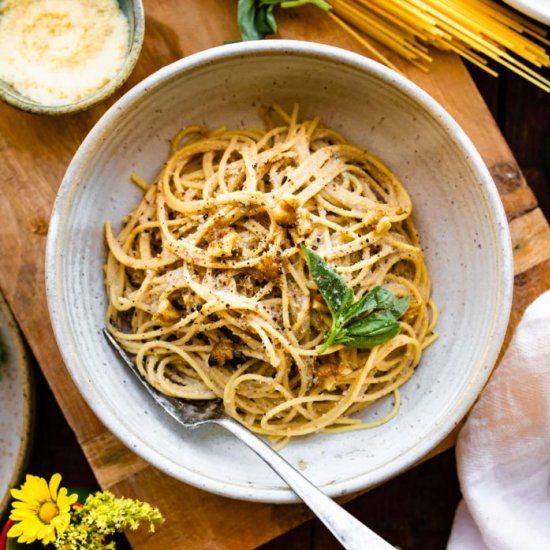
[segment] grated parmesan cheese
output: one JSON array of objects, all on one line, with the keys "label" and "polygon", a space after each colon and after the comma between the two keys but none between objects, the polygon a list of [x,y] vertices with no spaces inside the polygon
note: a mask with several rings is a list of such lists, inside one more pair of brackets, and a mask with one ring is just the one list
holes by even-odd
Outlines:
[{"label": "grated parmesan cheese", "polygon": [[69,104],[89,96],[109,82],[117,74],[123,63],[128,49],[129,37],[129,25],[116,0],[0,0],[0,78],[14,87],[18,92],[39,103],[49,105]]}]

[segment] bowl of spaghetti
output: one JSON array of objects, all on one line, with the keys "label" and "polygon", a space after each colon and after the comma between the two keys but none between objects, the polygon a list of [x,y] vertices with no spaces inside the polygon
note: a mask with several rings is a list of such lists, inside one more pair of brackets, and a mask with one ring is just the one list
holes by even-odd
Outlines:
[{"label": "bowl of spaghetti", "polygon": [[187,400],[222,400],[227,413],[278,447],[283,455],[333,497],[378,484],[414,464],[449,434],[467,412],[493,369],[507,324],[512,288],[511,248],[505,215],[494,185],[482,161],[464,132],[433,99],[402,77],[372,61],[338,48],[291,41],[234,44],[199,53],[162,69],[131,90],[104,115],[77,152],[62,183],[51,220],[47,251],[48,302],[55,334],[70,373],[86,400],[108,428],[134,451],[170,475],[201,488],[234,498],[273,502],[292,502],[296,496],[245,447],[214,427],[184,432],[160,411],[125,370],[100,334],[104,325],[132,357],[140,374],[161,393]]}]

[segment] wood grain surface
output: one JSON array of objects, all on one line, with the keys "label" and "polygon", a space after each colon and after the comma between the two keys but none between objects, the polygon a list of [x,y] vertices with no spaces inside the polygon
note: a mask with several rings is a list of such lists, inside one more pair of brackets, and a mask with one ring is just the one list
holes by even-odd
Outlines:
[{"label": "wood grain surface", "polygon": [[[143,530],[129,536],[134,549],[147,549],[155,545],[171,549],[239,549],[253,548],[301,523],[310,516],[302,505],[263,505],[232,500],[209,494],[169,478],[137,457],[108,432],[86,405],[73,383],[60,357],[48,319],[44,283],[44,251],[49,217],[58,187],[69,161],[87,132],[117,97],[155,70],[184,56],[238,37],[235,21],[236,2],[228,0],[145,0],[146,36],[140,60],[129,80],[116,96],[82,114],[52,118],[24,113],[0,104],[0,173],[3,195],[0,205],[0,284],[53,392],[87,457],[101,486],[117,493],[149,501],[159,507],[167,521],[153,538]],[[437,54],[432,72],[426,74],[406,65],[398,59],[392,58],[405,74],[427,91],[444,106],[466,131],[480,152],[495,179],[509,219],[515,258],[515,293],[508,338],[528,303],[550,286],[550,229],[496,124],[461,61],[452,54]],[[307,6],[279,16],[280,37],[316,41],[366,53],[321,13]],[[454,434],[436,449],[435,454],[454,443]]]}]

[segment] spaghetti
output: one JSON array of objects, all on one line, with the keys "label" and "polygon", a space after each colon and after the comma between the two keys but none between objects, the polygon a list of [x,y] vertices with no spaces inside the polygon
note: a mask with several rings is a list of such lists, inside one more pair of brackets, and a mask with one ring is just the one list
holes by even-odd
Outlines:
[{"label": "spaghetti", "polygon": [[550,58],[544,47],[550,45],[544,29],[513,11],[502,6],[491,0],[331,0],[332,12],[327,13],[334,21],[378,59],[390,67],[396,68],[378,49],[364,39],[364,35],[373,39],[426,72],[432,59],[426,46],[432,45],[442,50],[455,52],[492,75],[497,76],[496,72],[488,66],[487,58],[501,64],[546,91],[550,91],[550,80],[538,72],[542,67],[550,67]]},{"label": "spaghetti", "polygon": [[[109,252],[105,269],[108,297],[107,326],[115,338],[134,357],[139,372],[160,392],[185,399],[222,399],[227,413],[254,431],[284,443],[290,437],[321,431],[338,431],[377,426],[397,414],[400,388],[412,375],[424,349],[437,337],[433,330],[438,315],[430,299],[430,278],[411,216],[412,204],[405,189],[381,161],[320,124],[319,117],[299,123],[297,106],[290,115],[276,105],[265,112],[269,129],[209,130],[199,126],[186,127],[173,139],[169,159],[152,185],[133,177],[145,196],[126,218],[117,237],[108,221],[105,228]],[[408,296],[411,304],[400,322],[400,334],[370,350],[333,345],[320,355],[319,351],[331,322],[329,310],[311,277],[300,245],[307,245],[335,268],[358,297],[379,284],[398,297]],[[393,409],[383,417],[366,423],[353,415],[388,395],[393,395]]]}]

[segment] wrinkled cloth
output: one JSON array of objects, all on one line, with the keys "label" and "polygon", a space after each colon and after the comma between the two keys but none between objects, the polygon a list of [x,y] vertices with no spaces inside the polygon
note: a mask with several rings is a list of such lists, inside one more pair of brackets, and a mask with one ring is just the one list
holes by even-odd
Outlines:
[{"label": "wrinkled cloth", "polygon": [[447,550],[550,550],[550,291],[547,291],[528,307],[500,364],[472,410],[458,438],[456,450],[458,475],[463,496],[457,510]]}]

